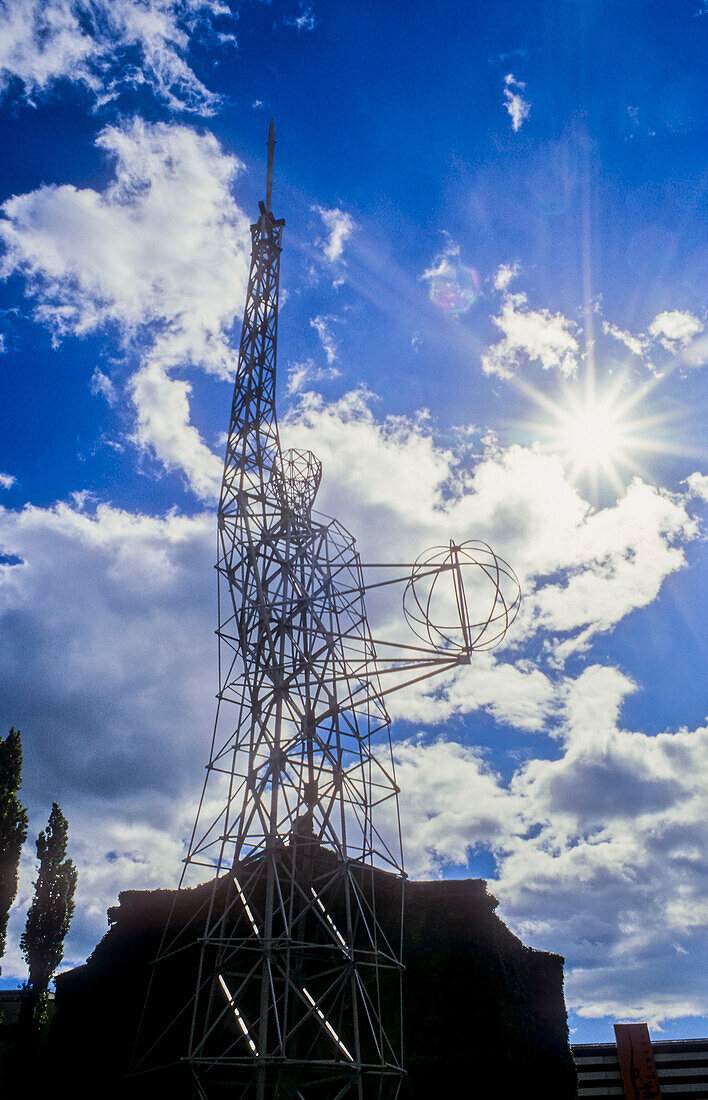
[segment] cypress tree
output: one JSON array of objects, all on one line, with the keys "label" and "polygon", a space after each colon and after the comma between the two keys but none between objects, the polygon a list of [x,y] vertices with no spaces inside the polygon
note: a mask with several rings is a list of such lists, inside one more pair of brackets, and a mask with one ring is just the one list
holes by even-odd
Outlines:
[{"label": "cypress tree", "polygon": [[5,739],[0,739],[0,959],[4,954],[9,913],[17,891],[20,854],[27,834],[28,818],[26,809],[19,800],[18,791],[21,785],[22,763],[22,750],[20,732],[12,727]]},{"label": "cypress tree", "polygon": [[26,1003],[29,1015],[36,1020],[37,1012],[45,1001],[49,983],[63,956],[63,945],[74,911],[74,897],[78,873],[71,859],[66,858],[68,824],[58,804],[54,801],[47,828],[39,834],[36,844],[39,867],[33,900],[28,913],[25,930],[19,942],[29,967],[29,976],[26,988]]}]

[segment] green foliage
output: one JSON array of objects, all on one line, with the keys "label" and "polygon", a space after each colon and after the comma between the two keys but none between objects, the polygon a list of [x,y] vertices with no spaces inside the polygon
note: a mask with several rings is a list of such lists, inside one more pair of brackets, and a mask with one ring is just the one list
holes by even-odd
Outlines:
[{"label": "green foliage", "polygon": [[13,727],[6,738],[0,741],[0,959],[4,953],[9,912],[17,892],[20,853],[27,835],[28,821],[27,811],[18,798],[18,791],[21,785],[22,763],[22,750],[20,732]]},{"label": "green foliage", "polygon": [[25,930],[20,940],[20,945],[29,966],[28,990],[40,1000],[45,997],[49,982],[63,957],[63,945],[74,911],[74,897],[78,873],[71,859],[66,858],[68,824],[58,805],[55,801],[51,811],[47,829],[40,833],[36,843],[39,871],[35,884],[34,897],[28,913]]}]

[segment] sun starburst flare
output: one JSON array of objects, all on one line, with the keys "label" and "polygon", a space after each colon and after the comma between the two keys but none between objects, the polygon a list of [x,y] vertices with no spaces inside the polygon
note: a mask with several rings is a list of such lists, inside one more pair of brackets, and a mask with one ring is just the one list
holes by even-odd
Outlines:
[{"label": "sun starburst flare", "polygon": [[601,483],[608,482],[617,493],[623,493],[628,478],[637,475],[646,478],[650,476],[639,455],[660,454],[686,454],[690,448],[668,437],[666,430],[670,422],[684,415],[684,411],[660,412],[643,411],[650,393],[656,385],[656,380],[630,388],[626,376],[618,376],[610,384],[598,389],[592,379],[567,384],[557,399],[552,398],[526,383],[522,383],[521,389],[544,414],[543,418],[523,421],[524,429],[533,431],[536,440],[545,451],[558,454],[564,462],[572,481],[587,480],[595,496],[599,494]]}]

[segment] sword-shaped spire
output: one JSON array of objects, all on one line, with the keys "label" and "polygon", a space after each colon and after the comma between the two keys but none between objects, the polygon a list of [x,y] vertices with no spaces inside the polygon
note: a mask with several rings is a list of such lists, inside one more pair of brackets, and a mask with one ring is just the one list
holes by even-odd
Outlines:
[{"label": "sword-shaped spire", "polygon": [[267,171],[266,200],[265,206],[267,211],[271,211],[272,188],[273,178],[274,156],[275,139],[274,132],[274,121],[272,118],[270,122],[267,146],[268,150]]}]

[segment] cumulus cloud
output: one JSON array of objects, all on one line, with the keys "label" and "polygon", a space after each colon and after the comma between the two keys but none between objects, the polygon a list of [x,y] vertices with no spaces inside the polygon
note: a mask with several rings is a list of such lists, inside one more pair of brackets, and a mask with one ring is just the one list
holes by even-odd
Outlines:
[{"label": "cumulus cloud", "polygon": [[321,243],[323,252],[327,260],[331,263],[339,261],[342,257],[345,243],[349,239],[356,228],[356,224],[350,214],[337,207],[330,209],[319,206],[313,207],[319,214],[324,224],[328,234],[327,239]]},{"label": "cumulus cloud", "polygon": [[225,331],[238,305],[242,305],[248,267],[248,221],[230,197],[230,189],[244,165],[233,156],[225,155],[212,135],[199,135],[187,127],[133,120],[123,125],[106,127],[96,141],[114,163],[114,177],[103,192],[53,184],[5,202],[0,232],[5,249],[1,274],[22,273],[37,301],[36,316],[59,338],[67,334],[82,335],[114,323],[128,337],[144,326],[160,326],[151,355],[168,367],[186,361],[226,378],[233,369],[234,356]]},{"label": "cumulus cloud", "polygon": [[704,328],[703,322],[688,310],[668,310],[657,315],[649,325],[648,329],[649,335],[658,340],[667,351],[674,352],[687,346],[693,338],[702,332]]},{"label": "cumulus cloud", "polygon": [[518,132],[525,120],[529,117],[531,104],[523,98],[521,93],[526,89],[526,83],[516,80],[513,74],[509,73],[504,78],[504,105],[511,118],[513,131]]},{"label": "cumulus cloud", "polygon": [[518,273],[518,267],[502,265],[495,275],[494,287],[503,292],[501,313],[491,319],[504,337],[481,356],[484,372],[509,378],[524,361],[539,363],[544,370],[558,369],[564,377],[571,377],[576,373],[579,359],[579,345],[576,337],[577,325],[559,313],[552,313],[547,309],[533,310],[529,308],[527,294],[508,292],[509,281]]},{"label": "cumulus cloud", "polygon": [[690,494],[708,502],[708,476],[697,471],[692,474],[685,480]]},{"label": "cumulus cloud", "polygon": [[492,852],[497,870],[490,887],[502,900],[502,915],[525,941],[537,947],[551,947],[566,955],[566,995],[568,1006],[585,1017],[638,1016],[656,1026],[669,1017],[704,1014],[708,1004],[703,980],[707,918],[704,890],[708,759],[708,729],[667,731],[654,737],[622,728],[620,717],[623,700],[636,686],[614,667],[591,666],[576,678],[558,683],[560,751],[552,759],[533,759],[518,765],[509,782],[504,782],[477,750],[447,739],[418,737],[395,746],[407,862],[414,875],[436,875],[447,863],[464,864],[477,849]]},{"label": "cumulus cloud", "polygon": [[511,281],[518,275],[520,268],[519,264],[515,263],[513,264],[501,264],[495,273],[493,280],[494,289],[498,291],[506,291]]},{"label": "cumulus cloud", "polygon": [[[171,762],[162,762],[163,782],[181,784],[180,757],[193,753],[187,741],[179,742],[177,716],[182,712],[200,720],[211,706],[194,689],[211,665],[214,647],[207,625],[212,597],[212,517],[170,515],[160,518],[126,512],[103,504],[92,510],[82,501],[44,509],[28,506],[20,511],[0,509],[0,546],[13,563],[0,565],[4,645],[1,657],[5,697],[2,710],[54,738],[69,712],[73,714],[72,733],[63,732],[38,760],[28,744],[32,764],[27,771],[29,785],[60,774],[65,789],[90,796],[105,790],[126,793],[152,784],[150,771],[138,774],[136,753],[144,751],[156,766],[164,739],[171,744]],[[32,681],[42,663],[46,663],[43,686]],[[52,570],[61,571],[62,585],[49,583]],[[95,739],[94,725],[102,727],[107,736]],[[193,674],[181,666],[188,652]],[[159,682],[170,687],[161,698]],[[38,613],[42,625],[34,636]],[[58,695],[65,703],[55,708]]]},{"label": "cumulus cloud", "polygon": [[335,366],[321,367],[316,365],[313,359],[309,358],[301,362],[296,362],[288,364],[287,385],[287,392],[292,395],[302,392],[319,382],[331,381],[341,376],[341,372]]},{"label": "cumulus cloud", "polygon": [[[67,958],[80,962],[106,928],[105,907],[114,903],[119,887],[169,885],[177,880],[179,855],[208,749],[215,687],[213,516],[150,517],[80,500],[50,508],[0,509],[0,680],[3,686],[0,716],[4,728],[22,727],[25,762],[23,795],[30,807],[33,836],[46,822],[52,799],[58,799],[69,819],[72,853],[80,868],[79,907]],[[17,899],[16,933],[19,937],[23,900]],[[25,896],[30,893],[32,874],[27,873]]]},{"label": "cumulus cloud", "polygon": [[510,790],[526,804],[523,816],[539,830],[532,841],[519,836],[508,844],[497,887],[504,900],[504,914],[533,942],[550,937],[560,951],[570,951],[573,958],[566,974],[568,1003],[584,1016],[640,1016],[654,1025],[671,1016],[702,1014],[707,1008],[704,985],[697,978],[708,919],[703,891],[708,755],[708,729],[680,730],[652,736],[622,729],[617,718],[622,699],[634,686],[616,669],[594,666],[567,687],[563,755],[557,760],[534,760],[521,769]]},{"label": "cumulus cloud", "polygon": [[[0,93],[19,82],[27,99],[41,95],[62,79],[84,86],[98,105],[116,97],[124,88],[149,87],[157,98],[173,110],[209,115],[217,109],[221,99],[201,83],[187,59],[192,38],[198,33],[208,33],[216,44],[234,40],[226,28],[233,20],[229,7],[218,0],[2,0],[0,7]],[[217,30],[217,20],[224,26]]]},{"label": "cumulus cloud", "polygon": [[568,639],[556,645],[555,652],[558,659],[583,649],[596,634],[610,629],[635,607],[647,606],[655,599],[665,578],[686,564],[682,543],[698,536],[697,525],[686,512],[685,504],[636,478],[613,507],[585,513],[582,524],[569,534],[563,554],[566,573],[561,582],[544,584],[528,595],[526,614],[534,616],[537,627],[550,629],[557,637],[568,631]]},{"label": "cumulus cloud", "polygon": [[437,877],[445,864],[465,864],[476,847],[488,848],[503,842],[520,810],[513,795],[504,786],[477,749],[440,738],[432,741],[419,738],[398,743],[395,750],[396,778],[402,792],[401,807],[407,871],[414,877]]},{"label": "cumulus cloud", "polygon": [[7,489],[11,489],[16,482],[15,476],[5,473],[0,473],[0,488]]},{"label": "cumulus cloud", "polygon": [[325,354],[327,362],[330,366],[337,360],[338,354],[338,347],[331,329],[331,322],[337,319],[332,317],[320,315],[310,320],[310,325],[316,331]]},{"label": "cumulus cloud", "polygon": [[557,708],[556,688],[550,676],[539,668],[521,661],[511,663],[490,653],[478,653],[469,667],[440,675],[409,687],[404,691],[391,696],[388,706],[393,718],[434,727],[476,711],[486,712],[499,723],[532,733],[546,732],[555,719]]},{"label": "cumulus cloud", "polygon": [[[138,821],[124,807],[105,814],[106,804],[99,808],[91,801],[87,806],[70,798],[61,801],[69,823],[68,853],[79,870],[75,902],[76,908],[65,946],[65,957],[59,968],[60,972],[82,964],[108,928],[106,909],[116,904],[119,891],[126,889],[158,889],[176,885],[178,867],[184,851],[182,838],[193,823],[194,807],[190,799],[177,804],[162,815],[157,826],[147,820],[152,815],[138,809]],[[30,829],[33,839],[25,845],[22,853],[17,896],[11,910],[6,951],[3,960],[3,972],[17,978],[26,978],[26,963],[18,946],[33,895],[33,883],[36,878],[35,834],[46,825],[51,799],[46,807],[37,803],[31,816]]]},{"label": "cumulus cloud", "polygon": [[234,316],[242,311],[248,272],[248,220],[231,197],[232,184],[244,166],[236,158],[224,153],[215,139],[182,126],[146,123],[138,119],[104,129],[96,141],[114,162],[114,176],[103,192],[53,184],[5,202],[0,236],[5,249],[0,275],[22,274],[35,301],[35,317],[59,339],[105,330],[116,332],[127,354],[141,363],[128,388],[137,411],[136,441],[151,450],[166,467],[181,469],[197,493],[205,497],[215,491],[218,464],[189,421],[188,384],[172,378],[170,371],[192,366],[225,379],[232,375],[237,360],[229,333]]}]

